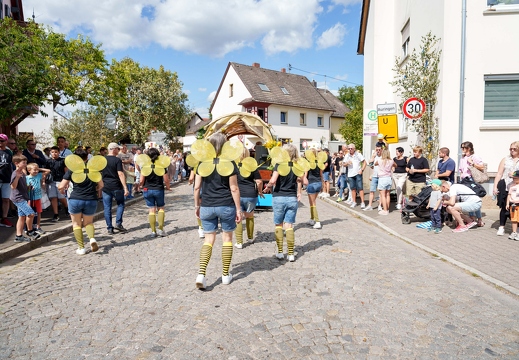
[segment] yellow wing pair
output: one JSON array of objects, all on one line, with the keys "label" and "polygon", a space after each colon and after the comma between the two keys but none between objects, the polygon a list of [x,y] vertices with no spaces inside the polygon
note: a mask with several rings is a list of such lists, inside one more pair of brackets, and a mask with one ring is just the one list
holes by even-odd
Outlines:
[{"label": "yellow wing pair", "polygon": [[248,178],[251,174],[251,173],[255,171],[258,167],[257,161],[254,158],[250,157],[246,157],[236,164],[240,172],[240,175],[244,178]]},{"label": "yellow wing pair", "polygon": [[195,169],[200,176],[206,177],[212,174],[215,169],[222,176],[230,176],[235,168],[233,162],[241,156],[243,152],[243,144],[238,141],[232,144],[228,140],[223,146],[220,156],[216,157],[216,152],[212,144],[208,140],[200,139],[194,142],[191,147],[191,154],[186,159],[187,164]]},{"label": "yellow wing pair", "polygon": [[158,176],[163,176],[166,171],[165,169],[169,167],[170,163],[170,158],[164,155],[159,155],[153,164],[150,157],[146,154],[140,154],[135,160],[141,169],[140,172],[143,176],[149,176],[153,172]]},{"label": "yellow wing pair", "polygon": [[312,170],[316,168],[316,166],[320,168],[322,170],[324,170],[325,166],[325,162],[327,161],[328,157],[327,153],[323,151],[318,152],[317,156],[315,156],[314,152],[311,150],[306,150],[305,152],[305,156],[309,163],[310,167]]},{"label": "yellow wing pair", "polygon": [[98,155],[94,156],[85,164],[82,158],[77,155],[73,154],[69,155],[65,158],[65,166],[73,172],[71,177],[73,182],[78,184],[84,182],[87,177],[93,182],[99,182],[102,178],[101,171],[106,167],[107,161],[105,157]]},{"label": "yellow wing pair", "polygon": [[271,159],[273,165],[278,164],[277,171],[281,176],[285,176],[289,174],[291,169],[295,175],[299,177],[304,175],[304,173],[310,169],[310,163],[305,159],[301,157],[295,162],[291,161],[289,153],[281,147],[274,147],[270,152]]}]

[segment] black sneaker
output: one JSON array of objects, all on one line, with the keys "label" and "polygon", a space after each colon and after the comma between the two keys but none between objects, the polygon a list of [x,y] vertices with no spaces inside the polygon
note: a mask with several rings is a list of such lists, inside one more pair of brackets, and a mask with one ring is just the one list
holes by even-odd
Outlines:
[{"label": "black sneaker", "polygon": [[58,215],[56,214],[55,214],[52,219],[51,221],[54,222],[58,222],[60,219]]},{"label": "black sneaker", "polygon": [[122,224],[118,225],[117,225],[113,228],[121,232],[127,232],[127,229],[124,228]]},{"label": "black sneaker", "polygon": [[36,232],[34,230],[26,233],[32,240],[36,240],[40,238],[42,236]]},{"label": "black sneaker", "polygon": [[17,235],[14,240],[14,241],[18,243],[27,242],[31,242],[31,239],[22,235]]},{"label": "black sneaker", "polygon": [[114,235],[115,233],[113,228],[108,228],[107,232],[108,232],[109,235]]}]

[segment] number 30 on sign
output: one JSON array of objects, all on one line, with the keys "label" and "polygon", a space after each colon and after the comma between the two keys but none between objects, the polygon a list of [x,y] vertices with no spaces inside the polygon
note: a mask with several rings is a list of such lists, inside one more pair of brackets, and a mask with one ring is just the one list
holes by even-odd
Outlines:
[{"label": "number 30 on sign", "polygon": [[404,103],[402,107],[402,110],[405,116],[410,119],[416,119],[420,118],[424,114],[426,109],[426,105],[424,101],[422,99],[414,98],[408,98]]}]

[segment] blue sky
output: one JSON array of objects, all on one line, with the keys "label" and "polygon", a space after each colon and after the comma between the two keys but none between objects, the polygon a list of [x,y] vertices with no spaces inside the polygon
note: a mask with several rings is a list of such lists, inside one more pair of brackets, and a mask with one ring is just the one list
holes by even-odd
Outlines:
[{"label": "blue sky", "polygon": [[137,61],[142,65],[156,68],[162,65],[167,69],[177,73],[189,98],[189,105],[203,116],[207,116],[209,107],[229,61],[250,65],[256,61],[264,68],[275,70],[292,67],[291,72],[303,75],[317,82],[319,87],[328,87],[332,92],[343,86],[351,86],[363,83],[363,57],[356,54],[361,6],[361,0],[146,0],[114,0],[99,2],[88,0],[23,0],[24,12],[27,17],[32,15],[33,9],[38,23],[51,26],[54,31],[64,33],[71,37],[81,34],[88,36],[96,43],[101,43],[107,59],[129,57]]}]

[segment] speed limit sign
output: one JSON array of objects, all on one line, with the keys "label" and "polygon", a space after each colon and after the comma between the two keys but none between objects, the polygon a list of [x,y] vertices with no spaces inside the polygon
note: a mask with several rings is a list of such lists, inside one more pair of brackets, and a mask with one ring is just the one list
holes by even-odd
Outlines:
[{"label": "speed limit sign", "polygon": [[415,119],[419,118],[424,114],[426,109],[426,105],[424,101],[420,99],[414,97],[406,100],[402,106],[402,110],[405,116],[410,119]]}]

